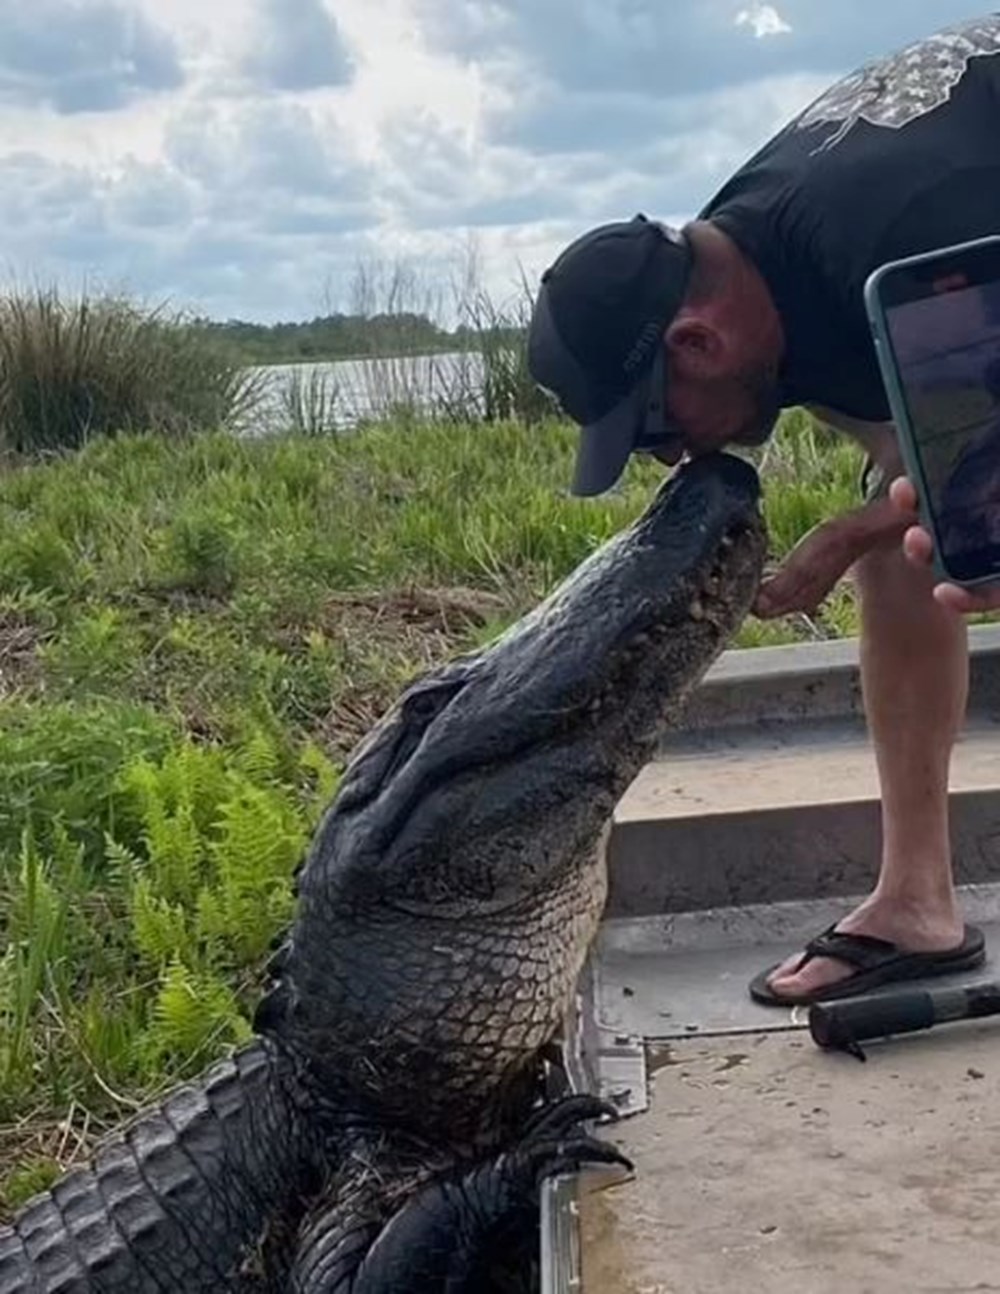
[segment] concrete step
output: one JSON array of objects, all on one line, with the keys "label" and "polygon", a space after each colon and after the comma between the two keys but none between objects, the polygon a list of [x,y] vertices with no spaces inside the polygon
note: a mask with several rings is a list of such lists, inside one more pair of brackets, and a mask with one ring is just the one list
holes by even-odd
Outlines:
[{"label": "concrete step", "polygon": [[[858,639],[845,639],[725,652],[709,671],[688,706],[683,726],[700,731],[776,721],[789,722],[863,716]],[[1000,623],[972,626],[969,631],[970,663],[970,714],[1000,715]],[[669,750],[673,739],[668,739],[664,746]]]},{"label": "concrete step", "polygon": [[[866,891],[874,878],[881,847],[880,802],[874,755],[864,726],[854,719],[787,724],[758,724],[686,735],[640,774],[618,807],[608,849],[609,875],[608,917],[634,917],[691,910],[831,897]],[[981,717],[971,719],[957,744],[951,767],[951,827],[957,880],[964,884],[1000,880],[1000,723]]]}]

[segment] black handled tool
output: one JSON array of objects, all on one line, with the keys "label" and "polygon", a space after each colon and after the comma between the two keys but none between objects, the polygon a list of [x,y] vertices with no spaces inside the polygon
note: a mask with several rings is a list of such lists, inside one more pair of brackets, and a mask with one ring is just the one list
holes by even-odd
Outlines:
[{"label": "black handled tool", "polygon": [[844,1050],[863,1061],[867,1058],[859,1045],[862,1041],[928,1029],[938,1024],[1000,1014],[1000,983],[984,983],[965,987],[946,987],[908,990],[812,1004],[809,1010],[809,1027],[814,1042],[825,1050]]}]

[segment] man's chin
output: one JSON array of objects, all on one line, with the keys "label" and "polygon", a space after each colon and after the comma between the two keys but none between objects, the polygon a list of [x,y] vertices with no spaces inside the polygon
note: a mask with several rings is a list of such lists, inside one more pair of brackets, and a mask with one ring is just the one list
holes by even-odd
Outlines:
[{"label": "man's chin", "polygon": [[764,445],[773,433],[773,426],[763,429],[757,429],[745,431],[734,437],[731,443],[744,448],[756,448]]},{"label": "man's chin", "polygon": [[758,420],[742,428],[732,439],[732,443],[748,448],[754,448],[762,446],[769,440],[776,428],[780,410],[772,416]]}]

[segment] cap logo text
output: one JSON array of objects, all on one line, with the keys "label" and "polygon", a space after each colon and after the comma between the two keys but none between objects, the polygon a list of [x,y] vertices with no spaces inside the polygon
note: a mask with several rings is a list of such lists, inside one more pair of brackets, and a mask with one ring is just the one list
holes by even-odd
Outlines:
[{"label": "cap logo text", "polygon": [[642,329],[636,342],[623,361],[623,370],[627,373],[638,367],[645,361],[659,339],[660,329],[657,323],[650,321]]}]

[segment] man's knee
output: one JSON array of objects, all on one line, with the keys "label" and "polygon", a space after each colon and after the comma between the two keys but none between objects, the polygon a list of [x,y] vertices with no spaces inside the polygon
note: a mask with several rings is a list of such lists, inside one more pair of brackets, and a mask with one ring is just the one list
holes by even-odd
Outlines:
[{"label": "man's knee", "polygon": [[880,458],[884,452],[889,452],[895,448],[896,440],[893,421],[878,421],[862,419],[838,411],[828,406],[811,404],[805,407],[811,415],[830,429],[849,436],[860,444],[868,454]]},{"label": "man's knee", "polygon": [[844,414],[825,406],[812,405],[807,408],[815,418],[833,431],[846,435],[862,448],[866,456],[860,477],[860,492],[863,502],[870,502],[887,497],[892,480],[903,474],[904,470],[893,423],[868,421]]}]

